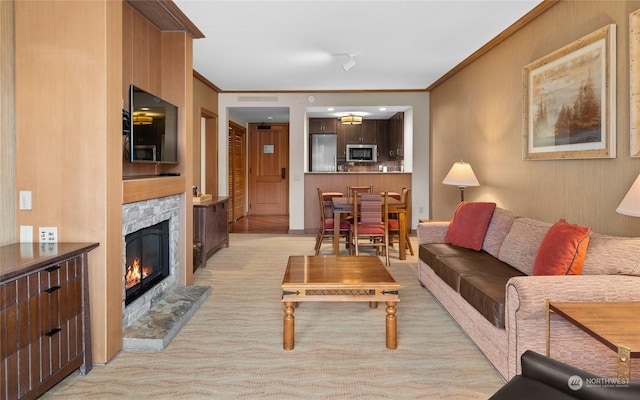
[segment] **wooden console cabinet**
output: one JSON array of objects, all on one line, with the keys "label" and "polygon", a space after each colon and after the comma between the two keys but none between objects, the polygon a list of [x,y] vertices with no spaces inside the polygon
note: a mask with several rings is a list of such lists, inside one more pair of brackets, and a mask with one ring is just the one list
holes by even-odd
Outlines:
[{"label": "wooden console cabinet", "polygon": [[202,254],[200,265],[194,265],[194,270],[205,265],[208,258],[221,248],[229,246],[228,215],[228,197],[214,197],[212,200],[200,203],[194,203],[194,241],[202,242]]},{"label": "wooden console cabinet", "polygon": [[91,335],[89,311],[88,274],[87,252],[97,247],[98,243],[18,243],[0,247],[0,400],[25,399],[36,398],[77,369],[84,375],[92,369]]}]

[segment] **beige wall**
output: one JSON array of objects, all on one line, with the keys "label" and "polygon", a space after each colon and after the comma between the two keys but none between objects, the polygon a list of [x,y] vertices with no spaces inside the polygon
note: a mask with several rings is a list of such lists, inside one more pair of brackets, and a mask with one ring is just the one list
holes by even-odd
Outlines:
[{"label": "beige wall", "polygon": [[[640,158],[630,158],[629,119],[629,14],[640,8],[640,1],[561,1],[502,43],[436,88],[431,93],[431,168],[432,218],[450,218],[459,200],[459,189],[440,184],[453,163],[461,158],[471,164],[482,186],[467,189],[465,199],[471,201],[494,201],[500,206],[524,215],[554,222],[560,218],[590,227],[597,232],[640,237],[640,219],[617,214],[615,210],[640,171]],[[528,64],[608,24],[615,24],[617,28],[617,78],[616,91],[617,159],[558,160],[550,161],[523,161],[522,154],[523,66]]]}]

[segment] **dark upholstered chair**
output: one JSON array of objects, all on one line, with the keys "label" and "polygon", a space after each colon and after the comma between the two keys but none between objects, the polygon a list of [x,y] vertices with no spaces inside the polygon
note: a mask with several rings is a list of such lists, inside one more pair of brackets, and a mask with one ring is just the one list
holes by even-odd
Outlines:
[{"label": "dark upholstered chair", "polygon": [[516,376],[491,397],[490,400],[541,400],[583,399],[596,400],[623,400],[640,399],[640,382],[618,382],[614,379],[601,378],[582,370],[529,350],[521,355],[522,374]]}]

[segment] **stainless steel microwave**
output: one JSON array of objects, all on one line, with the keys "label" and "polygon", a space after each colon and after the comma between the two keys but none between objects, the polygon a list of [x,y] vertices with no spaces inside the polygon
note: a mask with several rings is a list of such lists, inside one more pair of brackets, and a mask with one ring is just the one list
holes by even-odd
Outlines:
[{"label": "stainless steel microwave", "polygon": [[377,145],[373,144],[346,144],[346,157],[347,161],[354,162],[377,162]]}]

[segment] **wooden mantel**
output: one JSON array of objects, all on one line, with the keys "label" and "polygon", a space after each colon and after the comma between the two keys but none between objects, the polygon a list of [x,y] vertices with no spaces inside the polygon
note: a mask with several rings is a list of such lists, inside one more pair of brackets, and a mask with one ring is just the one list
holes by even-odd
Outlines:
[{"label": "wooden mantel", "polygon": [[125,178],[123,181],[123,195],[122,204],[130,203],[162,197],[177,194],[181,194],[185,192],[185,176],[150,176],[148,177],[133,177],[129,179]]}]

